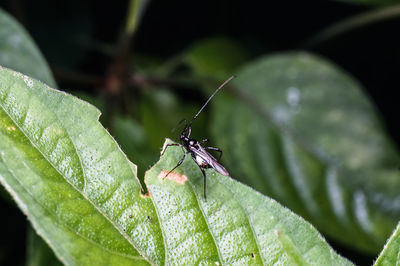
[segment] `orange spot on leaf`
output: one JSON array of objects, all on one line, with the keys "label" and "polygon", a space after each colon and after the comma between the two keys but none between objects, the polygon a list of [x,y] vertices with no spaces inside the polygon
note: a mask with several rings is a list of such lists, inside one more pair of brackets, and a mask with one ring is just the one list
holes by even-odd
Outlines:
[{"label": "orange spot on leaf", "polygon": [[187,181],[187,177],[185,175],[174,172],[172,172],[168,174],[169,171],[161,171],[159,175],[158,176],[159,179],[168,179],[176,182],[182,185]]}]

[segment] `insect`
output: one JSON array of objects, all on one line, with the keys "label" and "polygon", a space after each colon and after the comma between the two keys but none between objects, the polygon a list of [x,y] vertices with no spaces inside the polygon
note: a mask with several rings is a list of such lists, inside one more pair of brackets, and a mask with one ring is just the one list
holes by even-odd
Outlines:
[{"label": "insect", "polygon": [[[165,178],[174,170],[182,164],[187,154],[191,153],[190,154],[200,169],[204,178],[204,198],[206,201],[206,177],[205,168],[212,168],[222,175],[229,176],[228,172],[219,162],[222,156],[223,151],[218,148],[214,147],[203,147],[202,144],[207,143],[209,139],[204,139],[200,141],[195,140],[197,139],[190,138],[191,132],[191,125],[196,119],[209,102],[219,90],[223,88],[226,84],[234,78],[234,76],[232,76],[219,86],[200,109],[190,122],[187,123],[186,119],[181,120],[178,124],[179,125],[185,122],[185,126],[179,137],[180,143],[173,143],[167,144],[165,148],[162,153],[162,156],[166,149],[171,146],[180,146],[184,154],[182,158],[178,161],[177,165],[168,172],[164,177]],[[219,152],[219,156],[218,161],[206,150],[211,150]]]}]

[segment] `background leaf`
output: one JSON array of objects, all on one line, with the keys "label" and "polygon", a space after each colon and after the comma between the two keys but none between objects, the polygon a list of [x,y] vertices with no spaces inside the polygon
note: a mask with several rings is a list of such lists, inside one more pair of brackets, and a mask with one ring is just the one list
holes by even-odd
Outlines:
[{"label": "background leaf", "polygon": [[157,159],[157,158],[150,149],[149,144],[146,133],[140,124],[131,119],[121,117],[117,117],[114,121],[113,130],[113,135],[123,150],[130,160],[134,162],[138,167],[138,177],[144,177],[144,172],[152,166]]},{"label": "background leaf", "polygon": [[378,251],[400,218],[400,209],[398,191],[400,191],[400,174],[398,170],[398,153],[379,122],[375,110],[361,90],[360,85],[345,73],[325,60],[307,53],[286,53],[266,57],[249,64],[238,72],[238,78],[233,81],[233,91],[237,97],[220,97],[215,102],[215,118],[212,126],[214,138],[220,145],[224,152],[227,165],[234,175],[258,190],[276,199],[304,217],[329,236],[360,249],[372,252]]},{"label": "background leaf", "polygon": [[[363,28],[386,21],[390,21],[391,19],[395,19],[400,17],[400,5],[390,6],[391,7],[382,8],[359,14],[349,18],[343,20],[327,27],[318,33],[306,42],[306,46],[312,47],[313,46],[317,46],[324,42],[328,42],[329,40],[344,34],[353,32],[357,29]],[[381,3],[384,1],[377,1]],[[396,0],[399,4],[400,2]]]},{"label": "background leaf", "polygon": [[245,50],[236,42],[230,39],[222,37],[215,37],[200,41],[188,49],[185,55],[185,60],[197,75],[207,77],[211,77],[225,79],[233,74],[237,68],[247,60],[248,56]]},{"label": "background leaf", "polygon": [[54,87],[56,86],[56,84],[49,68],[41,53],[25,29],[15,20],[1,9],[0,10],[0,65],[10,68],[36,78]]},{"label": "background leaf", "polygon": [[204,199],[203,192],[203,177],[198,167],[188,155],[182,165],[164,179],[165,174],[172,169],[183,155],[180,147],[173,146],[168,148],[158,163],[147,172],[145,181],[150,192],[158,214],[163,232],[166,253],[167,265],[196,265],[200,264],[219,265],[270,265],[274,264],[291,265],[306,265],[310,264],[323,265],[351,265],[351,263],[337,255],[310,224],[277,203],[229,177],[218,174],[212,169],[206,169],[207,175],[207,203]]}]

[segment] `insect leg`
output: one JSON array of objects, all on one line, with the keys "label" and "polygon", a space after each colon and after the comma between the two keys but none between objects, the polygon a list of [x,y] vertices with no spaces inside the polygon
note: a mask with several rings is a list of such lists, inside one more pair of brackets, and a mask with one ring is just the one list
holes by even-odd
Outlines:
[{"label": "insect leg", "polygon": [[199,140],[199,144],[207,143],[209,140],[210,139],[204,139],[200,141]]},{"label": "insect leg", "polygon": [[169,143],[171,144],[167,144],[162,152],[161,156],[165,153],[166,149],[170,146],[183,146],[181,144],[175,143]]},{"label": "insect leg", "polygon": [[205,201],[207,201],[206,196],[206,175],[205,170],[201,167],[199,166],[200,169],[203,175],[204,179],[204,197]]},{"label": "insect leg", "polygon": [[167,173],[164,177],[165,178],[174,170],[182,164],[187,154],[188,153],[190,152],[185,152],[183,156],[179,161],[176,166]]},{"label": "insect leg", "polygon": [[218,160],[219,162],[221,158],[223,153],[221,149],[214,147],[205,147],[205,149],[212,150],[219,152],[220,155],[219,156]]}]

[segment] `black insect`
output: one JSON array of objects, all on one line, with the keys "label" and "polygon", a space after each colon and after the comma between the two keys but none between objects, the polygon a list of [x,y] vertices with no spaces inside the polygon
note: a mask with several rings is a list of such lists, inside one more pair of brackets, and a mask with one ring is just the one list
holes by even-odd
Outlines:
[{"label": "black insect", "polygon": [[[212,168],[222,175],[229,176],[228,171],[218,162],[222,156],[222,152],[219,148],[211,147],[204,147],[200,145],[208,142],[208,139],[198,141],[190,137],[191,133],[191,126],[194,121],[218,91],[223,88],[226,84],[234,78],[233,75],[217,88],[214,92],[208,99],[198,112],[188,124],[185,118],[177,124],[186,123],[184,128],[180,135],[179,140],[182,143],[175,143],[167,144],[162,154],[163,155],[166,149],[170,146],[180,146],[184,152],[183,156],[179,161],[176,166],[167,173],[164,178],[165,178],[175,169],[182,164],[187,154],[190,153],[193,159],[199,167],[203,175],[204,179],[204,198],[206,201],[206,177],[205,168]],[[217,161],[209,152],[208,154],[207,150],[213,150],[219,152],[219,158]]]}]

